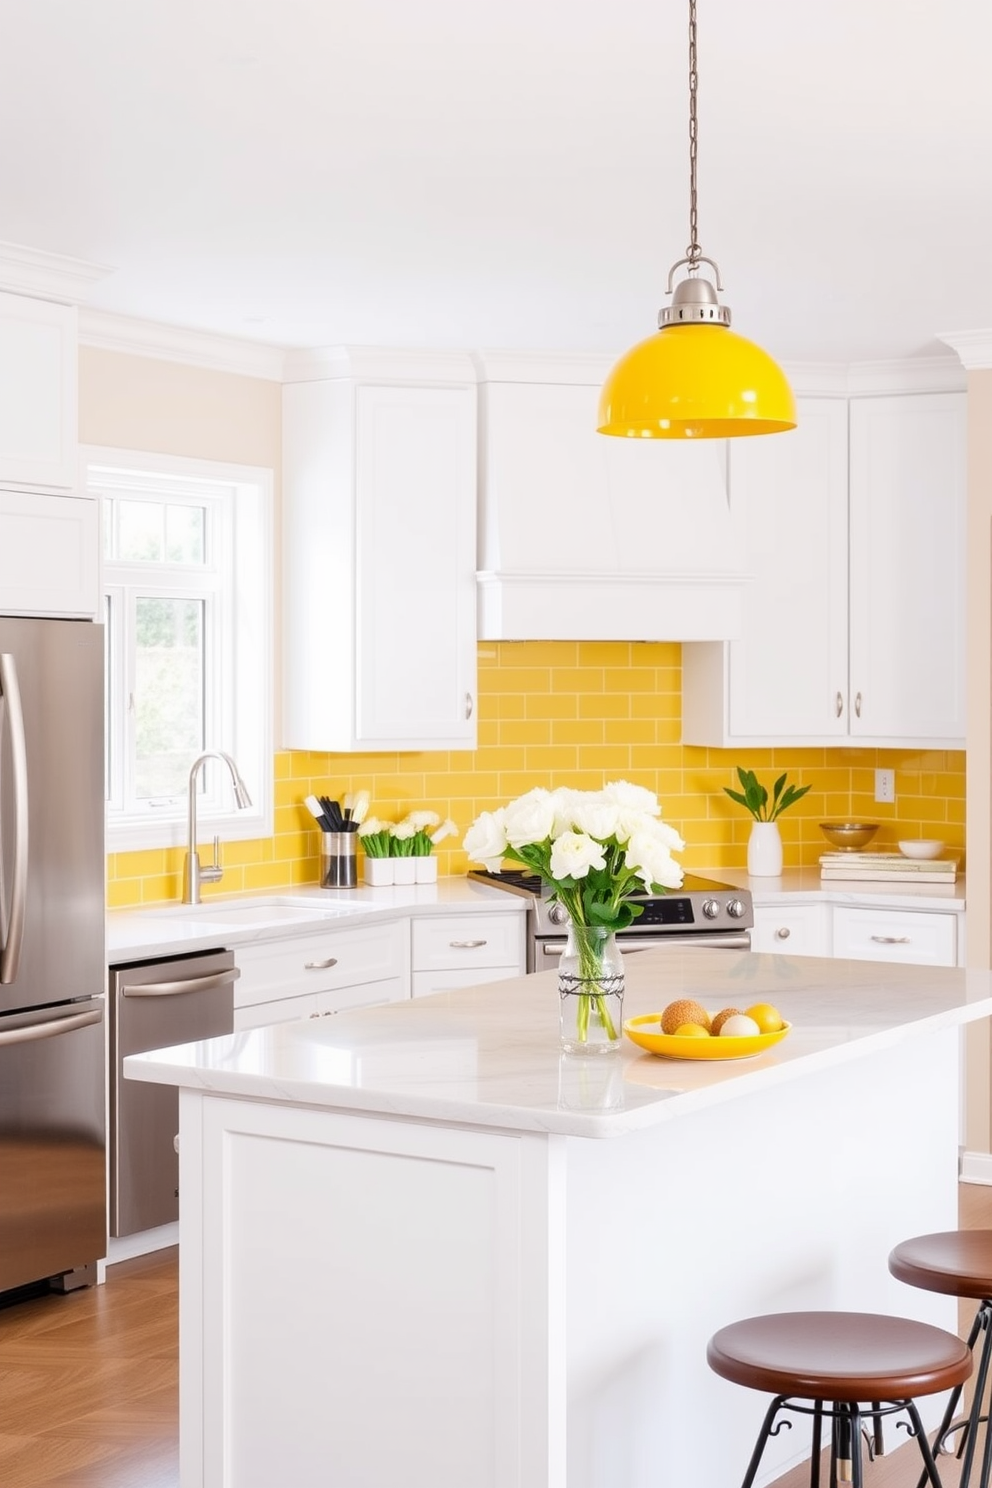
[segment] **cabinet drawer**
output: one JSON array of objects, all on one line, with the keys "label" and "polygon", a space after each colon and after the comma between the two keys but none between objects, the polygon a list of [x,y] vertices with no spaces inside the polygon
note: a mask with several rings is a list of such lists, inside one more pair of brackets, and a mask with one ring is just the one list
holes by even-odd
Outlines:
[{"label": "cabinet drawer", "polygon": [[829,952],[826,906],[819,904],[802,905],[764,906],[754,908],[754,926],[751,932],[752,949],[756,951],[794,955],[808,955],[827,956]]},{"label": "cabinet drawer", "polygon": [[405,921],[337,931],[314,933],[282,940],[238,947],[235,955],[242,976],[235,986],[235,1007],[293,997],[332,991],[405,976]]},{"label": "cabinet drawer", "polygon": [[509,979],[524,973],[515,965],[509,966],[481,967],[427,971],[415,971],[412,975],[412,995],[416,997],[428,995],[434,992],[453,990],[484,983]]},{"label": "cabinet drawer", "polygon": [[525,969],[524,914],[511,914],[427,916],[412,921],[412,965],[415,972],[450,969],[457,970],[479,967],[512,968],[505,975],[523,974]]},{"label": "cabinet drawer", "polygon": [[403,999],[405,995],[405,984],[399,977],[386,980],[365,983],[338,990],[308,995],[288,996],[235,1008],[234,1019],[234,1031],[239,1032],[253,1028],[303,1019],[325,1017],[354,1008],[374,1006]]},{"label": "cabinet drawer", "polygon": [[833,953],[836,958],[865,959],[947,966],[957,963],[957,916],[949,913],[893,910],[883,911],[872,908],[836,906],[833,912]]}]

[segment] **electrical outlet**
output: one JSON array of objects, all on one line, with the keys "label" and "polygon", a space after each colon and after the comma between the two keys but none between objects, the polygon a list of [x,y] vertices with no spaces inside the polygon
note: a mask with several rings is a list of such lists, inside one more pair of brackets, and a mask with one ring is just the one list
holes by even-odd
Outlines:
[{"label": "electrical outlet", "polygon": [[895,793],[894,770],[882,768],[875,771],[875,802],[880,803],[895,803]]}]

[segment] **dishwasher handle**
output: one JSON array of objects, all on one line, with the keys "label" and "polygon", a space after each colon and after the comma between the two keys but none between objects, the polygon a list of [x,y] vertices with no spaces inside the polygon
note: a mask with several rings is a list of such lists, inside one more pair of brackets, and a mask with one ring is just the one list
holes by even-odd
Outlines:
[{"label": "dishwasher handle", "polygon": [[221,972],[171,981],[129,985],[123,982],[119,989],[122,996],[129,998],[143,998],[166,997],[182,995],[192,992],[203,992],[232,984],[241,976],[240,968],[232,967]]}]

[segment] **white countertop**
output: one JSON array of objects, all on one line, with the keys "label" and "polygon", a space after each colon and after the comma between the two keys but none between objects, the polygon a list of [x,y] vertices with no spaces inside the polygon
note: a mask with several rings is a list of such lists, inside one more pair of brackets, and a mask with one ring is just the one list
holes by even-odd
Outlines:
[{"label": "white countertop", "polygon": [[672,1061],[645,1053],[625,1039],[621,1055],[568,1057],[559,1053],[557,973],[553,971],[309,1021],[279,1025],[125,1059],[126,1076],[248,1098],[480,1127],[608,1138],[643,1129],[811,1072],[865,1056],[922,1032],[973,1021],[992,1012],[992,972],[666,947],[626,957],[625,1018],[658,1011],[677,996],[694,996],[710,1010],[770,1000],[794,1027],[782,1042],[755,1058],[723,1062]]},{"label": "white countertop", "polygon": [[439,880],[437,884],[347,889],[322,889],[313,884],[232,895],[210,894],[201,905],[165,904],[108,912],[106,919],[107,960],[110,965],[213,948],[223,948],[339,928],[415,913],[417,916],[481,911],[525,914],[527,900],[467,878],[454,876]]},{"label": "white countertop", "polygon": [[962,912],[966,906],[965,877],[961,874],[953,883],[945,884],[859,880],[822,882],[818,866],[786,870],[778,877],[751,876],[743,869],[701,870],[699,875],[750,890],[755,904],[759,906],[820,899],[835,904],[877,906],[882,903],[894,907]]}]

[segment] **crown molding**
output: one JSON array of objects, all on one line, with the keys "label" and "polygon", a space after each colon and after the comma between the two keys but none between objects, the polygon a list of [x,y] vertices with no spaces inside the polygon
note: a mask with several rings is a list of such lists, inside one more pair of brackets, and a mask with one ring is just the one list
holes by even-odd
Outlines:
[{"label": "crown molding", "polygon": [[342,379],[429,383],[476,383],[476,370],[473,355],[467,351],[405,348],[391,348],[346,345],[288,351],[285,356],[283,380],[290,383]]},{"label": "crown molding", "polygon": [[834,396],[843,397],[949,391],[964,391],[966,382],[957,358],[948,355],[927,357],[845,363],[806,363],[782,364],[795,393],[800,396]]},{"label": "crown molding", "polygon": [[0,242],[0,290],[65,303],[79,304],[99,281],[114,272],[112,268],[6,242]]},{"label": "crown molding", "polygon": [[961,363],[966,370],[982,370],[992,368],[992,329],[983,329],[958,332],[939,333],[937,338],[952,348],[959,358]]},{"label": "crown molding", "polygon": [[79,313],[79,344],[102,350],[182,363],[203,369],[226,372],[277,382],[283,382],[287,352],[285,348],[185,328],[166,325],[84,308]]},{"label": "crown molding", "polygon": [[470,353],[479,382],[549,383],[596,386],[602,384],[620,354],[574,352],[491,350],[482,350]]}]

